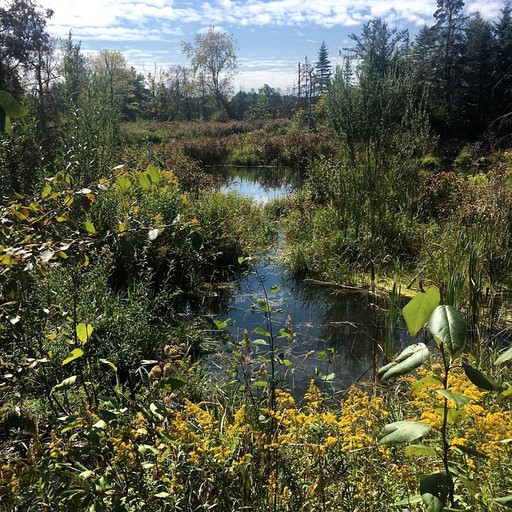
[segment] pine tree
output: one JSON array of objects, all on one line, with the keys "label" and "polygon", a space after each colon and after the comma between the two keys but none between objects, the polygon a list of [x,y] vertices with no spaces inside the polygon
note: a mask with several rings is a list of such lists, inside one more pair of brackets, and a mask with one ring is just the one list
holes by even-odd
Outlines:
[{"label": "pine tree", "polygon": [[319,96],[322,96],[327,90],[331,82],[332,74],[332,68],[329,60],[329,56],[326,44],[323,41],[318,54],[318,59],[315,65],[316,73],[316,81],[317,87],[316,89]]}]

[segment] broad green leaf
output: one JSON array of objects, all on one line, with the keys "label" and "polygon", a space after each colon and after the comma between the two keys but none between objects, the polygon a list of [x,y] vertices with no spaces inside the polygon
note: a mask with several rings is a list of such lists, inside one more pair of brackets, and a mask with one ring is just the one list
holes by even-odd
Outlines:
[{"label": "broad green leaf", "polygon": [[154,417],[160,421],[165,421],[163,420],[167,417],[168,413],[167,409],[163,403],[156,403],[152,402],[150,405],[150,410]]},{"label": "broad green leaf", "polygon": [[159,387],[163,390],[167,392],[172,392],[186,385],[187,381],[183,378],[179,378],[175,376],[176,377],[167,377],[160,380]]},{"label": "broad green leaf", "polygon": [[452,393],[450,390],[440,389],[435,391],[440,394],[455,405],[458,409],[470,402],[470,398],[460,394]]},{"label": "broad green leaf", "polygon": [[415,336],[421,328],[425,325],[433,311],[440,304],[440,295],[439,290],[435,287],[429,287],[425,293],[419,293],[404,307],[402,312],[411,336]]},{"label": "broad green leaf", "polygon": [[442,343],[444,348],[453,360],[464,350],[466,335],[466,323],[464,319],[456,309],[449,305],[441,305],[436,307],[429,320],[428,326],[430,331],[438,344]]},{"label": "broad green leaf", "polygon": [[512,346],[511,346],[504,352],[495,360],[494,365],[500,365],[507,361],[512,360]]},{"label": "broad green leaf", "polygon": [[508,508],[512,509],[512,495],[510,495],[508,496],[494,499],[499,504]]},{"label": "broad green leaf", "polygon": [[79,340],[84,344],[87,342],[91,335],[93,331],[94,330],[92,324],[80,323],[76,326],[76,333]]},{"label": "broad green leaf", "polygon": [[109,366],[113,369],[113,371],[117,373],[118,369],[116,365],[112,362],[106,359],[102,359],[104,358],[100,359],[99,358],[99,362],[103,364],[105,364]]},{"label": "broad green leaf", "polygon": [[254,333],[259,334],[264,336],[269,337],[271,336],[270,332],[269,332],[264,329],[260,327],[256,327],[253,331]]},{"label": "broad green leaf", "polygon": [[267,382],[265,381],[255,381],[253,385],[257,387],[265,387],[267,386]]},{"label": "broad green leaf", "polygon": [[84,353],[82,349],[80,348],[75,348],[69,355],[62,363],[62,365],[65,365],[81,357]]},{"label": "broad green leaf", "polygon": [[429,357],[429,351],[427,347],[423,342],[409,346],[400,353],[395,362],[389,364],[382,368],[377,374],[380,380],[384,381],[394,377],[406,374],[418,367]]},{"label": "broad green leaf", "polygon": [[428,375],[415,383],[411,390],[411,395],[416,396],[425,388],[433,385],[442,384],[442,380],[439,376],[435,375]]},{"label": "broad green leaf", "polygon": [[50,184],[46,184],[41,193],[41,197],[43,200],[47,198],[45,197],[48,197],[52,190],[51,186]]},{"label": "broad green leaf", "polygon": [[152,185],[151,181],[149,177],[146,173],[143,173],[139,175],[139,182],[141,186],[144,190],[148,190],[151,189]]},{"label": "broad green leaf", "polygon": [[434,456],[438,453],[435,448],[431,446],[421,445],[410,445],[405,448],[405,454],[410,458],[414,458],[420,456]]},{"label": "broad green leaf", "polygon": [[92,222],[88,221],[85,221],[84,224],[85,229],[90,233],[92,234],[96,234],[96,230]]},{"label": "broad green leaf", "polygon": [[263,346],[267,346],[270,344],[265,340],[261,339],[257,339],[251,342],[254,345]]},{"label": "broad green leaf", "polygon": [[420,503],[422,502],[422,498],[421,495],[414,495],[416,496],[407,497],[393,504],[392,506],[402,506],[411,504]]},{"label": "broad green leaf", "polygon": [[148,177],[150,180],[152,184],[157,185],[159,184],[161,179],[160,172],[158,168],[152,165],[149,165],[146,169],[145,173]]},{"label": "broad green leaf", "polygon": [[429,475],[420,480],[420,492],[423,501],[427,507],[427,512],[441,512],[450,492],[451,480],[449,476],[444,473],[439,473],[435,474]]},{"label": "broad green leaf", "polygon": [[117,179],[116,183],[119,189],[122,194],[126,194],[128,192],[132,185],[130,180],[126,177],[121,177]]},{"label": "broad green leaf", "polygon": [[154,455],[158,455],[162,452],[155,447],[151,445],[145,444],[140,444],[137,448],[137,450],[139,454],[143,454],[147,452],[147,451],[151,451]]},{"label": "broad green leaf", "polygon": [[275,285],[270,288],[270,293],[273,294],[278,293],[280,291],[281,287],[279,285]]},{"label": "broad green leaf", "polygon": [[407,421],[398,421],[385,426],[379,434],[378,439],[378,444],[384,444],[389,445],[407,443],[415,440],[428,434],[430,430],[430,425],[424,423]]},{"label": "broad green leaf", "polygon": [[51,393],[55,392],[53,391],[58,391],[67,390],[73,387],[77,382],[78,377],[79,376],[75,375],[65,379],[58,384],[52,388]]},{"label": "broad green leaf", "polygon": [[25,108],[24,110],[11,94],[5,91],[0,91],[0,105],[3,109],[7,117],[14,118],[20,118],[26,115],[28,111]]},{"label": "broad green leaf", "polygon": [[270,313],[270,307],[267,301],[263,299],[258,299],[258,305],[261,310],[267,313]]},{"label": "broad green leaf", "polygon": [[496,382],[493,378],[486,376],[480,372],[480,371],[468,364],[464,364],[463,367],[467,377],[472,383],[481,389],[489,391],[502,391],[502,386]]},{"label": "broad green leaf", "polygon": [[[466,412],[462,409],[457,409],[447,408],[447,423],[451,425],[457,424],[466,416]],[[444,407],[439,407],[434,409],[434,412],[441,417],[444,417]]]}]

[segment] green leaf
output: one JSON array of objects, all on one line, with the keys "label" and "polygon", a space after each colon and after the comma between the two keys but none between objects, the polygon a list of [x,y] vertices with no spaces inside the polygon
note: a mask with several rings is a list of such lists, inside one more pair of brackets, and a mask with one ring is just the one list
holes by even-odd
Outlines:
[{"label": "green leaf", "polygon": [[494,362],[494,365],[498,366],[510,360],[512,360],[512,346],[510,346],[507,350],[500,355]]},{"label": "green leaf", "polygon": [[79,340],[84,344],[87,342],[91,335],[94,329],[93,328],[91,324],[79,323],[76,327],[76,333]]},{"label": "green leaf", "polygon": [[82,349],[80,348],[75,348],[69,355],[62,363],[62,365],[65,365],[81,357],[84,353]]},{"label": "green leaf", "polygon": [[217,329],[221,330],[226,328],[228,326],[228,322],[227,321],[223,321],[215,320],[213,321]]},{"label": "green leaf", "polygon": [[279,285],[275,285],[270,288],[270,292],[271,294],[275,294],[279,292],[281,288]]},{"label": "green leaf", "polygon": [[407,421],[398,421],[385,426],[379,434],[378,439],[378,444],[392,445],[405,443],[413,441],[428,434],[430,430],[430,425],[424,423]]},{"label": "green leaf", "polygon": [[103,364],[105,364],[109,366],[113,369],[113,371],[117,373],[118,369],[116,365],[112,362],[106,359],[99,359],[99,362]]},{"label": "green leaf", "polygon": [[425,325],[433,311],[440,304],[440,294],[438,289],[434,287],[429,287],[425,293],[419,293],[404,307],[402,312],[411,336],[415,336],[421,328]]},{"label": "green leaf", "polygon": [[197,230],[192,232],[191,233],[190,235],[191,239],[191,244],[193,249],[197,251],[199,251],[203,246],[204,240],[204,236],[202,232]]},{"label": "green leaf", "polygon": [[254,333],[259,334],[263,336],[269,337],[271,336],[270,332],[269,332],[264,329],[260,327],[256,327],[253,331]]},{"label": "green leaf", "polygon": [[[457,424],[466,416],[466,412],[462,409],[457,409],[447,408],[447,423],[451,425]],[[444,415],[444,407],[434,408],[434,412],[442,418]]]},{"label": "green leaf", "polygon": [[157,185],[159,184],[161,179],[160,172],[158,168],[152,165],[149,165],[146,169],[145,173],[152,184]]},{"label": "green leaf", "polygon": [[418,503],[422,502],[422,498],[421,495],[414,495],[416,496],[407,497],[393,504],[392,506],[401,506]]},{"label": "green leaf", "polygon": [[50,394],[51,394],[56,391],[60,391],[67,390],[73,387],[77,382],[78,377],[79,376],[75,375],[65,379],[55,386],[52,389]]},{"label": "green leaf", "polygon": [[88,221],[85,221],[84,224],[85,229],[90,233],[92,234],[96,234],[96,230],[92,222]]},{"label": "green leaf", "polygon": [[453,444],[455,447],[464,453],[473,457],[487,458],[489,457],[485,454],[479,451],[468,445]]},{"label": "green leaf", "polygon": [[122,194],[127,194],[127,193],[131,187],[131,181],[126,177],[121,177],[117,179],[116,183],[119,189]]},{"label": "green leaf", "polygon": [[449,305],[441,305],[436,307],[429,320],[428,326],[430,331],[438,344],[442,343],[444,348],[453,360],[463,351],[465,345],[466,331],[466,323],[464,319],[456,309]]},{"label": "green leaf", "polygon": [[155,497],[160,498],[166,498],[170,496],[170,494],[166,492],[160,492],[156,494],[155,493]]},{"label": "green leaf", "polygon": [[14,98],[11,94],[5,91],[0,91],[0,105],[3,109],[7,117],[14,118],[20,118],[26,115],[28,111],[22,108],[21,106]]},{"label": "green leaf", "polygon": [[46,184],[42,191],[41,192],[41,197],[43,200],[51,193],[52,189],[50,184]]},{"label": "green leaf", "polygon": [[255,381],[253,385],[257,387],[265,387],[267,386],[267,382],[265,381]]},{"label": "green leaf", "polygon": [[167,392],[172,392],[186,385],[187,381],[185,379],[176,377],[166,377],[168,378],[161,379],[159,387],[163,390]]},{"label": "green leaf", "polygon": [[439,389],[435,391],[444,397],[455,405],[458,409],[470,402],[470,398],[460,394],[452,393],[451,391],[443,389]]},{"label": "green leaf", "polygon": [[406,374],[418,367],[429,357],[429,351],[427,347],[423,342],[409,346],[400,353],[395,362],[389,364],[379,370],[377,376],[383,381],[390,379],[390,378]]},{"label": "green leaf", "polygon": [[139,175],[139,182],[141,186],[144,190],[148,190],[151,189],[152,185],[151,181],[149,177],[146,173],[143,173]]},{"label": "green leaf", "polygon": [[410,445],[405,448],[405,454],[410,458],[414,458],[420,456],[434,456],[438,453],[435,448],[431,446],[421,445]]},{"label": "green leaf", "polygon": [[509,496],[498,498],[495,499],[496,503],[497,503],[508,508],[512,509],[512,495],[509,495]]},{"label": "green leaf", "polygon": [[441,512],[445,503],[446,503],[450,490],[451,484],[451,478],[444,473],[438,473],[436,474],[429,475],[421,479],[420,484],[420,492],[423,501],[427,507],[427,512]]},{"label": "green leaf", "polygon": [[424,389],[429,386],[437,384],[442,384],[442,380],[439,376],[435,375],[428,375],[415,383],[411,390],[411,395],[416,396]]},{"label": "green leaf", "polygon": [[267,313],[270,313],[270,307],[267,301],[263,299],[258,299],[258,305],[261,310]]},{"label": "green leaf", "polygon": [[467,377],[471,382],[479,388],[484,390],[491,391],[502,391],[502,386],[498,384],[495,380],[490,377],[484,375],[480,371],[468,364],[464,364],[463,367]]}]

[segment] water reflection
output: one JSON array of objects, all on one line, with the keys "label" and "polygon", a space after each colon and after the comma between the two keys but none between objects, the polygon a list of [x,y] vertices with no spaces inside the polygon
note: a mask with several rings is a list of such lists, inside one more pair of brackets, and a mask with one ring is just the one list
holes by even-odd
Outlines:
[{"label": "water reflection", "polygon": [[291,168],[263,167],[241,167],[226,166],[222,167],[213,167],[209,170],[222,178],[222,184],[219,190],[221,192],[235,191],[243,195],[251,198],[257,202],[263,204],[273,199],[281,197],[289,193],[294,189],[300,186],[302,182],[301,173]]},{"label": "water reflection", "polygon": [[[230,319],[228,330],[234,342],[242,340],[244,328],[248,330],[253,341],[262,336],[253,332],[258,328],[269,330],[264,314],[256,303],[267,294],[270,300],[272,311],[272,333],[277,336],[280,328],[285,327],[289,317],[296,335],[290,346],[285,338],[277,338],[278,353],[282,353],[293,363],[289,367],[281,366],[282,376],[298,396],[302,395],[312,379],[337,389],[344,389],[360,378],[370,378],[376,364],[380,364],[381,348],[389,335],[386,312],[371,293],[352,290],[344,290],[295,279],[287,274],[280,265],[276,250],[260,260],[249,274],[234,278],[230,292],[218,302],[220,308],[215,312],[220,320]],[[261,202],[287,193],[299,184],[299,178],[290,171],[273,169],[225,168],[219,170],[227,181],[222,190],[236,190]],[[393,335],[396,350],[407,340],[403,331],[397,328]],[[268,347],[253,346],[253,358],[264,354]],[[268,293],[274,286],[280,290],[273,294]],[[321,380],[330,374],[329,381]]]}]

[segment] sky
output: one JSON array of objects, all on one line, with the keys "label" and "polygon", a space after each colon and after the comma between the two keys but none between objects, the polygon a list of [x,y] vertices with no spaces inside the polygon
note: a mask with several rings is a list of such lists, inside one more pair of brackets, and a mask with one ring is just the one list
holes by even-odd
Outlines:
[{"label": "sky", "polygon": [[[433,24],[436,0],[208,0],[38,0],[39,4],[55,12],[48,24],[48,31],[53,35],[66,38],[71,30],[74,42],[81,42],[81,49],[87,52],[103,49],[117,50],[123,53],[128,63],[144,74],[154,73],[174,65],[188,66],[190,62],[182,52],[181,42],[187,41],[193,42],[196,33],[203,32],[213,25],[215,29],[224,32],[235,40],[240,64],[233,84],[235,90],[257,90],[265,84],[287,93],[296,83],[297,63],[307,57],[312,62],[317,61],[320,45],[325,41],[333,67],[341,60],[340,52],[351,44],[349,33],[359,34],[362,25],[372,18],[380,17],[391,27],[408,28],[412,36],[425,24]],[[466,12],[479,11],[487,19],[497,19],[504,4],[504,0],[466,0]]]}]

